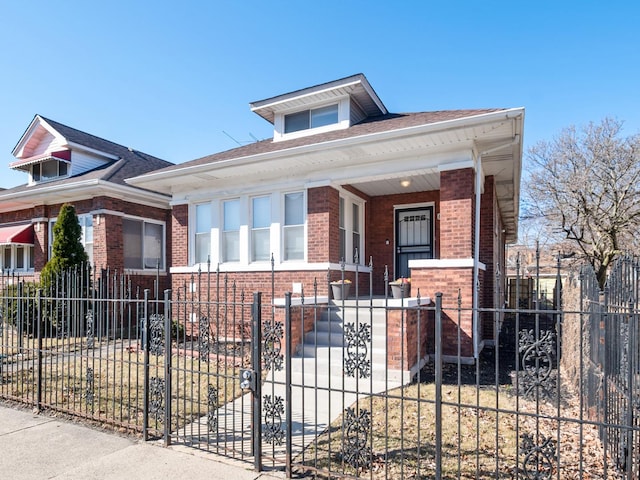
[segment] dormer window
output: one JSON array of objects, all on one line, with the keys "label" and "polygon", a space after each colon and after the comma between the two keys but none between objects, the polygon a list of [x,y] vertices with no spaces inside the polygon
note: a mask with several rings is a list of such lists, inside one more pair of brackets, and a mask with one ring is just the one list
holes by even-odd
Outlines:
[{"label": "dormer window", "polygon": [[325,126],[328,125],[337,124],[339,120],[338,113],[338,104],[326,106],[285,115],[284,125],[284,134]]},{"label": "dormer window", "polygon": [[51,180],[60,177],[68,176],[68,165],[65,161],[49,160],[32,165],[32,178],[33,182],[37,182]]}]

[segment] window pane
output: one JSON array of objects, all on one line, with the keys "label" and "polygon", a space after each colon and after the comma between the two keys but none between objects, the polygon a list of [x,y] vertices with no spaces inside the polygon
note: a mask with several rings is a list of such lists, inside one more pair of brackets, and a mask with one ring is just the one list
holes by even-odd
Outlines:
[{"label": "window pane", "polygon": [[68,171],[68,164],[65,162],[58,162],[59,164],[59,175],[62,176],[66,176]]},{"label": "window pane", "polygon": [[270,229],[260,229],[258,230],[252,230],[252,261],[270,261]]},{"label": "window pane", "polygon": [[230,200],[224,202],[223,211],[224,220],[223,231],[234,231],[239,230],[240,226],[240,204],[239,200]]},{"label": "window pane", "polygon": [[16,249],[16,268],[19,269],[24,269],[24,254],[25,250],[23,246],[17,246]]},{"label": "window pane", "polygon": [[197,233],[195,236],[195,263],[205,263],[209,261],[210,251],[211,246],[210,237],[211,239],[210,233]]},{"label": "window pane", "polygon": [[289,115],[285,115],[285,133],[289,133],[307,129],[309,128],[309,109],[304,111],[295,113]]},{"label": "window pane", "polygon": [[40,179],[40,164],[34,164],[32,168],[33,181],[39,181]]},{"label": "window pane", "polygon": [[165,268],[162,260],[163,228],[161,224],[145,223],[144,250],[144,268],[158,268],[156,267]]},{"label": "window pane", "polygon": [[304,260],[304,226],[297,226],[295,227],[286,227],[284,231],[284,260]]},{"label": "window pane", "polygon": [[4,247],[3,264],[3,268],[6,270],[12,269],[11,254],[11,246],[6,246],[8,247]]},{"label": "window pane", "polygon": [[334,124],[338,123],[338,105],[337,104],[311,110],[311,128]]},{"label": "window pane", "polygon": [[41,164],[42,172],[42,179],[49,179],[54,178],[58,176],[58,161],[48,161]]},{"label": "window pane", "polygon": [[89,242],[91,243],[86,243],[84,246],[85,251],[87,255],[89,264],[92,265],[93,263],[93,242]]},{"label": "window pane", "polygon": [[354,232],[352,237],[353,241],[353,256],[352,261],[356,263],[356,252],[358,256],[358,263],[361,263],[362,257],[362,253],[360,249],[360,236],[359,234]]},{"label": "window pane", "polygon": [[205,233],[210,232],[211,228],[211,205],[212,204],[208,203],[196,205],[196,233]]},{"label": "window pane", "polygon": [[339,198],[339,227],[344,229],[345,225],[345,208],[344,206],[345,202],[343,198]]},{"label": "window pane", "polygon": [[128,219],[123,219],[123,235],[124,257],[124,267],[131,269],[139,269],[143,267],[142,260],[142,229],[143,225],[141,221],[137,221]]},{"label": "window pane", "polygon": [[89,215],[85,217],[85,222],[84,241],[87,243],[92,243],[93,241],[93,219],[91,215]]},{"label": "window pane", "polygon": [[296,192],[296,193],[285,194],[285,225],[302,225],[304,222],[303,192]]},{"label": "window pane", "polygon": [[222,251],[223,262],[235,262],[239,261],[239,231],[231,231],[229,232],[224,232],[223,235],[223,253]]},{"label": "window pane", "polygon": [[257,197],[252,199],[253,206],[252,213],[253,214],[252,219],[253,223],[252,224],[253,228],[265,228],[270,226],[271,222],[271,218],[270,197],[266,196],[264,197]]},{"label": "window pane", "polygon": [[352,206],[353,231],[356,232],[360,232],[359,223],[360,217],[359,210],[360,212],[359,205],[355,204],[354,204]]},{"label": "window pane", "polygon": [[31,269],[35,268],[34,267],[34,246],[30,246],[28,251],[29,267]]}]

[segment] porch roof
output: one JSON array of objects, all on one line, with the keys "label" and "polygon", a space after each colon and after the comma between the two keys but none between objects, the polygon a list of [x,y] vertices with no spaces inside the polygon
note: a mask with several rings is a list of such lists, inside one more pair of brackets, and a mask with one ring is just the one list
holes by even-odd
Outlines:
[{"label": "porch roof", "polygon": [[[266,140],[204,157],[128,179],[127,183],[173,195],[173,201],[188,201],[208,195],[231,195],[255,186],[263,188],[282,188],[302,182],[306,185],[350,185],[371,196],[439,189],[439,171],[463,166],[473,166],[475,158],[482,157],[482,174],[495,176],[498,201],[510,242],[516,239],[521,167],[524,108],[506,109],[461,110],[379,115],[365,120],[349,128],[283,141]],[[400,180],[409,180],[409,187],[403,187]]]}]

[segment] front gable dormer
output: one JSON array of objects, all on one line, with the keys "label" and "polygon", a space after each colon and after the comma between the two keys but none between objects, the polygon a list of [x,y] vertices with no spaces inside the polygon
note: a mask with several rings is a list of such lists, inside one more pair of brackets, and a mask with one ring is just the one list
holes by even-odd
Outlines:
[{"label": "front gable dormer", "polygon": [[386,109],[364,75],[358,74],[346,78],[251,103],[250,109],[274,125],[274,142],[341,129],[345,129],[367,118],[387,113]]},{"label": "front gable dormer", "polygon": [[36,115],[31,123],[12,152],[16,160],[9,165],[12,169],[26,172],[29,176],[28,185],[34,185],[79,174],[117,159],[119,157],[102,152],[93,151],[80,145],[75,144],[52,126],[43,117]]}]

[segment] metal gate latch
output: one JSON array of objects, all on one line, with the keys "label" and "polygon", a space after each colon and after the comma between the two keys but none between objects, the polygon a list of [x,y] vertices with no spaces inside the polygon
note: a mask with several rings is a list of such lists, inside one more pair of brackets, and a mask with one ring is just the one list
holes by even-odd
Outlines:
[{"label": "metal gate latch", "polygon": [[240,371],[240,385],[241,389],[249,389],[255,392],[255,371],[248,369],[244,369]]}]

